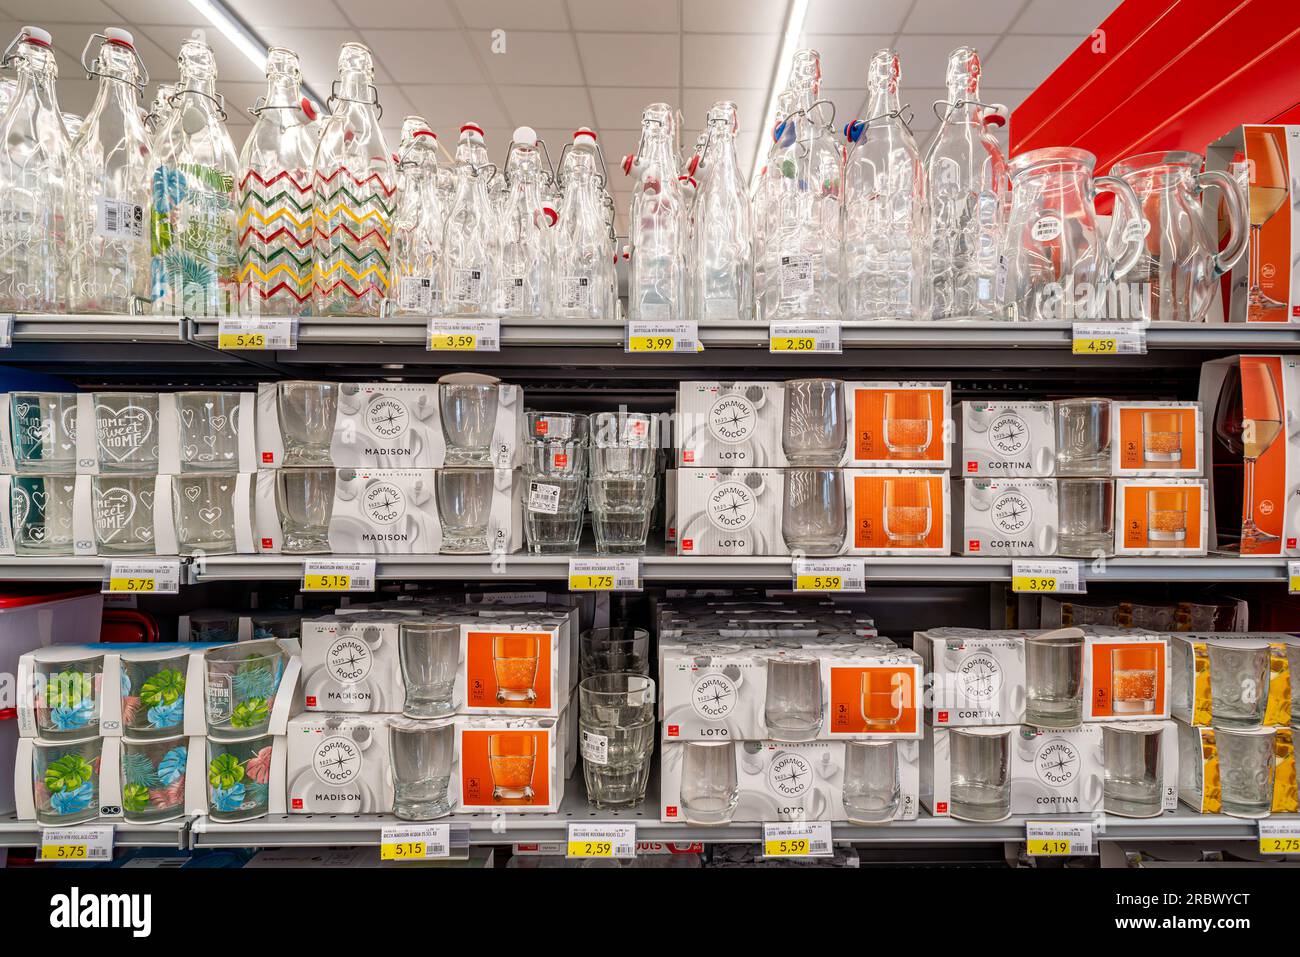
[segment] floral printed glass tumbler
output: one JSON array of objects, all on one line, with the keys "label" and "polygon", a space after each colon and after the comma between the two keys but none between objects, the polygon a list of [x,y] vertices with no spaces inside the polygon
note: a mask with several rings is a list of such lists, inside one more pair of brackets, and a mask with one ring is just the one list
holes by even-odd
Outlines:
[{"label": "floral printed glass tumbler", "polygon": [[185,812],[185,791],[188,756],[188,737],[174,737],[147,742],[123,741],[121,779],[123,818],[131,823],[154,823],[182,816]]},{"label": "floral printed glass tumbler", "polygon": [[207,743],[208,813],[212,820],[222,822],[247,820],[262,816],[267,812],[269,803],[269,783],[274,739],[269,734],[241,740],[213,740],[210,736]]},{"label": "floral printed glass tumbler", "polygon": [[183,652],[174,656],[141,660],[124,653],[121,660],[121,695],[123,732],[126,737],[136,739],[168,737],[182,732],[189,653]]},{"label": "floral printed glass tumbler", "polygon": [[265,733],[269,725],[270,715],[285,665],[285,654],[281,651],[265,654],[251,653],[236,645],[208,650],[205,654],[207,726],[209,737],[227,740]]},{"label": "floral printed glass tumbler", "polygon": [[102,745],[102,738],[92,737],[78,741],[51,743],[40,741],[35,743],[33,784],[37,822],[49,826],[67,826],[91,820],[99,816],[99,791]]},{"label": "floral printed glass tumbler", "polygon": [[493,787],[492,796],[495,801],[530,801],[534,798],[533,780],[537,755],[537,735],[526,732],[504,732],[489,735],[489,770]]},{"label": "floral printed glass tumbler", "polygon": [[1151,713],[1155,711],[1158,683],[1159,647],[1153,643],[1146,645],[1138,645],[1111,649],[1111,671],[1112,709],[1117,714],[1134,714]]},{"label": "floral printed glass tumbler", "polygon": [[73,661],[53,662],[37,662],[34,691],[37,735],[49,739],[75,737],[79,738],[99,733],[101,706],[100,694],[104,659],[101,655]]},{"label": "floral printed glass tumbler", "polygon": [[539,658],[539,640],[533,636],[496,635],[493,639],[493,664],[494,676],[497,686],[496,697],[497,703],[532,703],[537,697],[535,687]]}]

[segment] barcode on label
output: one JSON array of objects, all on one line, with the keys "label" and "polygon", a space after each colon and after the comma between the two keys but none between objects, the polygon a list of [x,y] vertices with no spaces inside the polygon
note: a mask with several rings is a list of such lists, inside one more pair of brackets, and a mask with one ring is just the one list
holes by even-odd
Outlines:
[{"label": "barcode on label", "polygon": [[562,277],[559,282],[559,304],[562,309],[582,309],[589,306],[591,297],[590,277]]},{"label": "barcode on label", "polygon": [[808,294],[812,292],[816,257],[807,255],[781,257],[779,276],[781,298],[785,299]]},{"label": "barcode on label", "polygon": [[96,220],[96,235],[100,238],[142,240],[144,237],[144,206],[130,202],[100,196]]},{"label": "barcode on label", "polygon": [[831,850],[830,843],[824,840],[812,839],[809,843],[810,852],[813,854],[829,854]]},{"label": "barcode on label", "polygon": [[432,277],[424,276],[404,276],[400,278],[399,295],[399,304],[402,309],[413,311],[431,311],[435,298],[434,283]]},{"label": "barcode on label", "polygon": [[470,268],[453,269],[451,287],[448,293],[449,300],[455,303],[474,303],[481,300],[482,270]]}]

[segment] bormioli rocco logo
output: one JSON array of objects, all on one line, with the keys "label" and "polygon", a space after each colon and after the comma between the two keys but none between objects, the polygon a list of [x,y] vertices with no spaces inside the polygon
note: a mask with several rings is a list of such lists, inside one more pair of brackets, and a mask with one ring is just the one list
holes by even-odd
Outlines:
[{"label": "bormioli rocco logo", "polygon": [[364,494],[364,505],[367,516],[377,525],[391,525],[397,522],[405,512],[406,500],[404,493],[395,484],[388,482],[378,482],[367,487]]},{"label": "bormioli rocco logo", "polygon": [[328,648],[325,661],[328,672],[338,681],[344,683],[353,683],[366,679],[373,665],[373,655],[369,646],[361,639],[352,635],[345,635],[337,638]]},{"label": "bormioli rocco logo", "polygon": [[1026,496],[1018,490],[1011,490],[1003,493],[994,500],[990,512],[994,524],[1004,534],[1015,534],[1021,532],[1031,523],[1033,516],[1033,508]]},{"label": "bormioli rocco logo", "polygon": [[962,659],[957,668],[957,674],[963,696],[968,700],[977,701],[986,701],[995,697],[1002,689],[1004,674],[1000,664],[995,657],[985,652],[974,652]]},{"label": "bormioli rocco logo", "polygon": [[376,437],[391,441],[405,434],[409,427],[410,417],[406,404],[394,397],[385,395],[376,395],[368,404],[365,414],[366,428]]},{"label": "bormioli rocco logo", "polygon": [[1061,788],[1067,786],[1077,777],[1081,763],[1079,753],[1073,745],[1063,738],[1052,737],[1044,739],[1035,753],[1034,762],[1035,771],[1040,781],[1052,788]]},{"label": "bormioli rocco logo", "polygon": [[752,438],[755,430],[757,411],[753,403],[743,395],[732,393],[721,395],[714,403],[708,414],[708,426],[711,433],[718,441],[728,444],[738,444]]},{"label": "bormioli rocco logo", "polygon": [[767,779],[769,788],[778,795],[785,798],[797,798],[808,792],[813,782],[813,771],[810,762],[798,753],[782,751],[777,753],[768,768]]},{"label": "bormioli rocco logo", "polygon": [[741,482],[724,481],[709,492],[706,511],[709,521],[718,529],[726,531],[734,531],[743,529],[749,526],[757,512],[757,501],[754,491]]},{"label": "bormioli rocco logo", "polygon": [[994,419],[988,431],[990,445],[993,451],[1005,457],[1010,457],[1022,453],[1028,445],[1029,430],[1025,421],[1019,414],[1012,412],[1004,412]]},{"label": "bormioli rocco logo", "polygon": [[335,735],[324,739],[317,747],[313,755],[312,762],[313,771],[321,782],[328,785],[345,785],[357,777],[361,764],[361,754],[356,743],[349,736]]},{"label": "bormioli rocco logo", "polygon": [[716,721],[726,719],[735,709],[737,698],[737,689],[731,679],[720,673],[707,673],[697,679],[692,689],[691,700],[693,708],[699,716],[707,720]]}]

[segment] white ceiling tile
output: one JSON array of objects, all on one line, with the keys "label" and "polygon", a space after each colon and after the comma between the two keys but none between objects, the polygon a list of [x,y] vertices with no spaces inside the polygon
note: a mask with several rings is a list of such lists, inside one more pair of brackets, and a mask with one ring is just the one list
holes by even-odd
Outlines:
[{"label": "white ceiling tile", "polygon": [[61,111],[75,114],[84,117],[92,106],[97,88],[97,83],[90,80],[74,78],[67,78],[60,76],[57,85],[57,94]]},{"label": "white ceiling tile", "polygon": [[[216,60],[218,75],[218,85],[227,80],[242,82],[257,82],[264,79],[264,69],[254,66],[248,58],[216,29],[211,26],[200,28],[207,44],[213,49]],[[177,55],[183,42],[191,37],[194,30],[185,26],[159,25],[146,27],[145,33],[157,43],[173,58]],[[177,69],[173,66],[169,75],[175,76]]]},{"label": "white ceiling tile", "polygon": [[679,36],[675,34],[624,33],[606,34],[579,33],[577,39],[587,82],[592,85],[636,86],[649,84],[676,86],[679,80],[680,60]]},{"label": "white ceiling tile", "polygon": [[60,41],[60,31],[52,24],[94,22],[97,30],[117,22],[121,19],[101,0],[58,0],[52,3],[47,0],[5,0],[3,8],[6,13],[25,24],[47,28],[53,35],[56,43]]},{"label": "white ceiling tile", "polygon": [[[506,53],[492,53],[490,31],[475,31],[470,33],[471,41],[480,52],[487,71],[494,82],[521,85],[579,85],[583,81],[572,34],[555,32],[529,32],[516,30],[508,34]],[[438,79],[461,79],[453,73],[439,70]]]},{"label": "white ceiling tile", "polygon": [[861,34],[896,34],[901,28],[913,0],[810,0],[803,30],[812,33]]},{"label": "white ceiling tile", "polygon": [[739,130],[757,130],[766,124],[763,115],[766,107],[767,91],[757,89],[711,88],[707,89],[683,89],[682,110],[688,122],[700,128],[706,123],[708,111],[715,102],[729,100],[736,103]]},{"label": "white ceiling tile", "polygon": [[830,101],[835,107],[834,125],[837,132],[851,119],[857,118],[865,105],[866,94],[863,88],[823,88],[820,94],[821,99]]},{"label": "white ceiling tile", "polygon": [[[285,46],[299,55],[300,69],[306,82],[322,96],[327,96],[333,81],[337,75],[337,63],[340,49],[343,43],[357,40],[357,34],[350,29],[328,30],[308,30],[289,27],[268,26],[261,29],[262,37],[271,45]],[[382,77],[377,69],[377,86]],[[379,60],[379,54],[372,49],[372,54]]]},{"label": "white ceiling tile", "polygon": [[1077,37],[1091,34],[1119,5],[1120,0],[1072,0],[1068,3],[1062,3],[1058,0],[1030,0],[1028,6],[1011,27],[1011,32],[1027,34],[1071,34]]},{"label": "white ceiling tile", "polygon": [[[821,54],[822,82],[823,89],[832,88],[861,90],[865,94],[868,68],[871,58],[877,50],[890,47],[894,36],[882,34],[861,36],[824,34],[809,34],[804,37],[801,46],[816,50]],[[782,68],[788,74],[789,64]]]},{"label": "white ceiling tile", "polygon": [[[923,87],[945,86],[946,66],[949,54],[959,46],[974,46],[982,54],[986,54],[998,37],[990,35],[914,35],[905,33],[896,41],[895,48],[900,54],[904,80]],[[990,75],[986,66],[983,78],[988,79]],[[1004,84],[1010,82],[999,76],[998,81]]]},{"label": "white ceiling tile", "polygon": [[[459,21],[446,0],[367,0],[335,0],[351,23],[365,29],[394,28],[417,28],[452,29],[460,27]],[[263,3],[269,0],[256,0]]]},{"label": "white ceiling tile", "polygon": [[579,126],[590,126],[595,122],[584,87],[550,87],[502,85],[499,90],[513,122],[530,126],[539,130],[543,127],[555,127],[568,128],[568,136]]},{"label": "white ceiling tile", "polygon": [[699,87],[719,86],[745,88],[768,89],[771,83],[774,60],[779,54],[779,37],[772,35],[687,34],[684,38],[684,61],[682,75],[684,86]]},{"label": "white ceiling tile", "polygon": [[177,2],[177,0],[108,0],[108,4],[119,16],[119,22],[125,23],[129,29],[142,24],[157,24],[197,26],[210,24],[205,17],[197,11],[187,2]]},{"label": "white ceiling tile", "polygon": [[[620,164],[623,156],[633,153],[636,149],[640,134],[639,124],[637,130],[616,130],[606,131],[602,129],[598,130],[598,138],[607,162],[616,167]],[[619,167],[617,176],[611,177],[614,182],[622,182],[626,180]]]},{"label": "white ceiling tile", "polygon": [[221,82],[220,90],[226,100],[229,115],[228,124],[252,124],[253,118],[246,112],[265,91],[265,83]]},{"label": "white ceiling tile", "polygon": [[434,78],[453,79],[468,83],[482,82],[484,77],[461,31],[411,30],[367,30],[361,35],[374,54],[376,60],[393,79],[400,83],[421,83]]},{"label": "white ceiling tile", "polygon": [[484,126],[506,126],[509,120],[489,88],[483,84],[455,85],[405,84],[400,88],[412,105],[413,112],[426,118],[444,140],[444,144],[454,143],[460,125],[471,121]]},{"label": "white ceiling tile", "polygon": [[569,26],[562,0],[530,0],[523,2],[516,0],[453,0],[466,26],[472,28],[528,30],[566,30]]},{"label": "white ceiling tile", "polygon": [[678,92],[676,88],[610,87],[590,87],[599,129],[639,130],[641,115],[644,107],[652,103],[663,102],[674,104]]},{"label": "white ceiling tile", "polygon": [[783,32],[788,12],[788,0],[687,0],[683,3],[684,29],[688,32],[746,33],[765,33],[778,34]]},{"label": "white ceiling tile", "polygon": [[981,99],[986,102],[993,103],[1000,103],[1006,106],[1011,110],[1015,109],[1028,97],[1032,90],[1027,88],[1018,89],[993,87],[981,88]]},{"label": "white ceiling tile", "polygon": [[926,33],[933,32],[956,33],[962,32],[979,33],[1001,33],[1007,30],[1023,5],[1024,0],[982,0],[978,3],[973,3],[968,0],[917,0],[903,27],[904,33]]},{"label": "white ceiling tile", "polygon": [[[255,29],[272,26],[306,29],[313,28],[348,27],[348,22],[332,0],[253,0],[226,0],[236,13]],[[144,2],[158,6],[162,0],[107,0],[111,3]],[[171,0],[171,7],[183,7],[189,4]]]},{"label": "white ceiling tile", "polygon": [[643,0],[566,0],[574,31],[621,31],[674,32],[679,29],[677,4],[672,2],[647,2]]},{"label": "white ceiling tile", "polygon": [[990,86],[1028,88],[1035,87],[1055,69],[1082,42],[1078,36],[1025,36],[1009,35],[1004,38],[984,64],[983,76],[985,84]]}]

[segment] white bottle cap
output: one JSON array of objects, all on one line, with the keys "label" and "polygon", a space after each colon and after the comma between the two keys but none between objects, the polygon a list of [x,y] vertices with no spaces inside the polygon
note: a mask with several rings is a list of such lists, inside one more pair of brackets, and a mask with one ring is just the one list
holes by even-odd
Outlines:
[{"label": "white bottle cap", "polygon": [[21,32],[23,36],[42,45],[48,46],[52,45],[52,37],[50,33],[42,28],[31,26],[23,26]]},{"label": "white bottle cap", "polygon": [[538,141],[538,135],[532,127],[522,126],[515,129],[512,138],[513,142],[523,145],[536,146]]},{"label": "white bottle cap", "polygon": [[119,43],[134,48],[134,43],[133,35],[125,29],[114,27],[105,28],[104,35],[108,41]]},{"label": "white bottle cap", "polygon": [[481,141],[485,138],[483,130],[478,124],[471,122],[466,122],[460,129],[460,139],[471,138],[475,138]]},{"label": "white bottle cap", "polygon": [[574,132],[573,139],[576,143],[580,137],[588,137],[594,142],[597,138],[596,133],[590,129],[583,126]]}]

